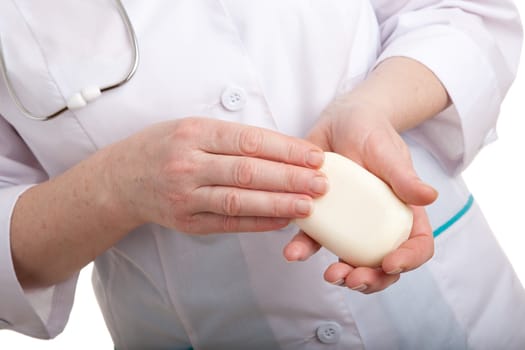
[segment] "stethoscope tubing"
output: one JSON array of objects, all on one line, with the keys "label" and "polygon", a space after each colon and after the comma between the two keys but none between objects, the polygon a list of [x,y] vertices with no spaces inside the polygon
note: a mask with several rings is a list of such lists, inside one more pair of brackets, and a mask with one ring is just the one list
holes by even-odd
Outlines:
[{"label": "stethoscope tubing", "polygon": [[[139,65],[140,57],[138,39],[131,21],[127,12],[121,0],[116,0],[118,11],[124,23],[132,49],[132,63],[125,77],[113,84],[99,88],[99,94],[120,87],[128,82],[135,74]],[[30,112],[23,104],[15,90],[9,76],[3,50],[1,36],[0,37],[0,70],[3,76],[9,95],[15,103],[17,107],[24,116],[30,119],[38,121],[46,121],[54,118],[66,111],[70,109],[67,105],[53,113],[45,116],[37,116]]]}]

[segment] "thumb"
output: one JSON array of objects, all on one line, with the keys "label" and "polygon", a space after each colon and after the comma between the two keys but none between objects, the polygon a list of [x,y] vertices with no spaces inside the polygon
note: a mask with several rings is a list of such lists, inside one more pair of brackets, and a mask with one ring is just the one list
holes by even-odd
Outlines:
[{"label": "thumb", "polygon": [[322,125],[316,125],[310,132],[307,136],[306,139],[319,147],[324,151],[331,151],[333,150],[331,146],[328,128],[321,124]]},{"label": "thumb", "polygon": [[429,205],[437,199],[438,193],[433,187],[425,183],[418,177],[413,169],[409,170],[396,169],[392,173],[389,180],[388,180],[391,185],[393,190],[400,199],[406,203],[418,206],[422,206]]},{"label": "thumb", "polygon": [[363,159],[367,169],[378,176],[390,186],[398,197],[406,203],[418,206],[422,206],[427,205],[435,201],[438,195],[437,191],[431,186],[423,182],[416,173],[412,163],[410,153],[406,145],[399,135],[392,132],[378,132],[373,136],[368,138],[365,150],[366,154]]}]

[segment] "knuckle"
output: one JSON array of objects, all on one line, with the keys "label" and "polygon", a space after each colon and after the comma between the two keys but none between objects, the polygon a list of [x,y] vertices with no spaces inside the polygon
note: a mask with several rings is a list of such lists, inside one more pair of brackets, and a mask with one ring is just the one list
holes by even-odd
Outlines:
[{"label": "knuckle", "polygon": [[209,232],[209,229],[201,215],[188,213],[188,214],[178,219],[178,225],[176,229],[181,232],[191,234],[198,234],[196,235],[207,233]]},{"label": "knuckle", "polygon": [[202,123],[201,119],[196,117],[188,117],[183,119],[178,120],[173,131],[172,136],[178,139],[193,139],[197,135],[201,129]]},{"label": "knuckle", "polygon": [[253,182],[253,177],[255,170],[255,166],[251,160],[247,158],[240,158],[237,163],[234,172],[234,180],[233,178],[234,185],[242,187],[249,187]]},{"label": "knuckle", "polygon": [[224,216],[223,221],[223,231],[226,232],[235,232],[239,230],[240,223],[240,219],[239,217],[231,216]]},{"label": "knuckle", "polygon": [[168,209],[171,214],[167,218],[173,227],[184,232],[193,232],[194,221],[192,217],[191,206],[190,204],[192,200],[190,193],[172,193],[169,197],[169,202]]},{"label": "knuckle", "polygon": [[254,219],[252,232],[253,231],[266,231],[275,227],[276,226],[273,226],[271,220],[270,222],[268,218],[260,217],[255,217]]},{"label": "knuckle", "polygon": [[299,148],[295,143],[291,142],[289,144],[288,142],[287,153],[287,160],[290,162],[294,162],[298,157],[299,152],[300,152]]},{"label": "knuckle", "polygon": [[[191,200],[191,192],[187,191],[183,192],[173,192],[169,194],[168,199],[170,204],[173,209],[174,214],[186,213],[186,210],[182,208],[187,208],[188,205]],[[179,216],[181,215],[176,215]]]},{"label": "knuckle", "polygon": [[175,218],[175,225],[174,225],[177,230],[186,233],[195,233],[195,220],[190,216],[184,216],[180,217]]},{"label": "knuckle", "polygon": [[269,216],[274,217],[280,217],[281,215],[281,208],[280,201],[277,199],[275,199],[271,201],[271,204],[269,210]]},{"label": "knuckle", "polygon": [[292,205],[287,205],[287,203],[285,203],[285,200],[278,196],[271,201],[270,211],[269,213],[271,217],[285,217],[289,216],[290,213],[288,213],[287,209],[292,207]]},{"label": "knuckle", "polygon": [[286,167],[285,172],[285,182],[289,191],[293,191],[298,188],[301,183],[300,180],[301,177],[298,171],[299,170],[292,167]]},{"label": "knuckle", "polygon": [[185,202],[185,200],[183,196],[175,195],[170,197],[169,210],[170,208],[171,214],[171,220],[174,224],[176,226],[184,222],[186,217],[188,213],[183,209],[181,208],[185,208],[180,204]]},{"label": "knuckle", "polygon": [[225,214],[229,216],[237,216],[240,214],[241,210],[241,201],[240,196],[238,192],[234,190],[231,190],[225,194],[223,201],[223,209],[222,207],[224,214]]},{"label": "knuckle", "polygon": [[244,127],[239,131],[238,145],[239,149],[242,154],[253,156],[260,154],[262,149],[263,141],[264,136],[262,130],[252,127]]},{"label": "knuckle", "polygon": [[189,178],[189,177],[193,178],[194,174],[198,173],[199,169],[198,164],[187,159],[179,159],[167,163],[164,167],[162,173],[165,175],[165,179],[169,182],[180,182],[183,177]]},{"label": "knuckle", "polygon": [[201,118],[195,117],[185,117],[187,118],[180,119],[180,125],[191,130],[199,130],[201,126],[202,120]]}]

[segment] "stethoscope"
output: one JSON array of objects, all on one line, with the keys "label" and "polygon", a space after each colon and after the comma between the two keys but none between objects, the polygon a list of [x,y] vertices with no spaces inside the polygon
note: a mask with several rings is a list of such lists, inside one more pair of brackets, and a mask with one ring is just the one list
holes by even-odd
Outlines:
[{"label": "stethoscope", "polygon": [[9,94],[23,115],[31,119],[41,121],[49,120],[59,115],[67,110],[72,110],[84,107],[90,102],[98,98],[104,92],[114,89],[123,85],[129,81],[133,76],[138,68],[139,60],[138,40],[131,22],[121,0],[116,0],[119,13],[125,25],[132,48],[133,58],[130,68],[126,76],[119,81],[111,85],[103,87],[95,86],[88,86],[82,89],[68,98],[64,107],[51,114],[44,116],[37,116],[30,112],[23,104],[17,94],[8,75],[0,36],[0,69],[4,78]]}]

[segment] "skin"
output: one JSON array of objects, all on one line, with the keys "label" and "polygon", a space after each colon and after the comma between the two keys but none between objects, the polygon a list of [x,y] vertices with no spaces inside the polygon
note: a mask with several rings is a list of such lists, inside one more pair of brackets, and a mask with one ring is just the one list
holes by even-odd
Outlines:
[{"label": "skin", "polygon": [[[389,184],[398,197],[413,208],[414,216],[413,228],[408,240],[384,259],[380,269],[351,266],[343,262],[334,263],[325,272],[325,279],[331,283],[345,286],[364,293],[373,293],[384,289],[399,279],[401,273],[417,268],[432,257],[434,249],[432,230],[423,206],[430,204],[437,198],[437,192],[418,178],[413,167],[408,148],[399,135],[403,131],[413,127],[432,117],[450,105],[448,94],[436,76],[423,65],[414,60],[400,57],[395,57],[384,61],[357,88],[333,102],[327,109],[307,138],[325,150],[339,153],[357,162]],[[290,261],[306,260],[321,247],[301,231],[284,249],[284,256]]]},{"label": "skin", "polygon": [[291,218],[307,216],[311,210],[312,198],[323,194],[327,187],[326,178],[317,170],[323,162],[323,154],[320,148],[307,141],[282,135],[269,130],[204,118],[188,118],[157,124],[100,151],[59,176],[27,190],[16,203],[11,221],[11,238],[12,254],[17,277],[24,288],[45,287],[65,280],[116,243],[132,230],[146,223],[154,223],[189,233],[268,231],[286,226]]},{"label": "skin", "polygon": [[[399,279],[400,273],[420,266],[433,255],[433,243],[430,226],[422,206],[434,202],[437,192],[419,180],[413,169],[408,150],[398,133],[430,118],[449,104],[447,94],[435,76],[418,62],[402,58],[393,58],[384,62],[356,89],[335,101],[328,107],[306,140],[289,137],[273,131],[205,118],[187,118],[157,124],[101,150],[61,175],[30,188],[18,199],[13,212],[11,226],[12,257],[18,279],[24,288],[45,287],[65,280],[136,228],[146,223],[154,223],[189,233],[268,231],[286,226],[291,219],[308,216],[312,207],[312,199],[326,193],[327,181],[318,169],[323,163],[322,149],[338,152],[358,162],[387,182],[401,199],[414,206],[414,227],[410,239],[383,261],[382,269],[353,267],[341,262],[328,267],[325,273],[325,280],[368,293],[383,289]],[[319,245],[303,233],[299,233],[284,249],[284,256],[291,261],[305,260],[319,249]]]}]

